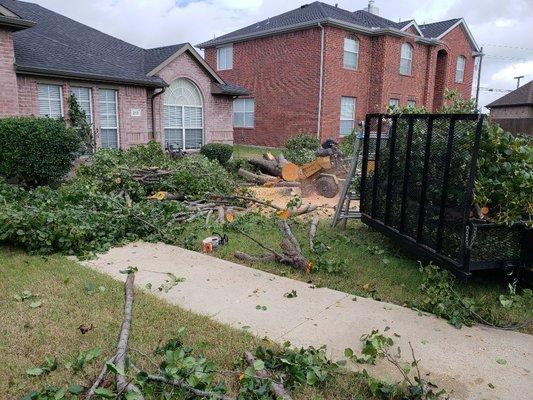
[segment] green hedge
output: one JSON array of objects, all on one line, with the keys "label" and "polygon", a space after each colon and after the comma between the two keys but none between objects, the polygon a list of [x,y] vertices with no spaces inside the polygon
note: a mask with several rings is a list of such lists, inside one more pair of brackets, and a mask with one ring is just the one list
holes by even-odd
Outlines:
[{"label": "green hedge", "polygon": [[68,173],[81,145],[81,140],[77,131],[67,127],[64,121],[47,118],[24,117],[0,118],[0,174],[8,178],[14,178],[32,187],[54,183],[58,181]]},{"label": "green hedge", "polygon": [[206,157],[211,160],[217,160],[221,165],[225,165],[231,158],[233,151],[233,146],[228,144],[216,143],[210,143],[205,145],[201,147],[200,153]]}]

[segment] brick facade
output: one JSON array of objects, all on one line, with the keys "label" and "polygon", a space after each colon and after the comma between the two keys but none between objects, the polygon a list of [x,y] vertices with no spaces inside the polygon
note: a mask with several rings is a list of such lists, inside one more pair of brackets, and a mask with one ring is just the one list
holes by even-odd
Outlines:
[{"label": "brick facade", "polygon": [[13,34],[10,30],[4,29],[0,26],[0,95],[0,117],[5,116],[17,115],[19,106],[17,92],[17,80],[14,66],[15,58],[14,60]]},{"label": "brick facade", "polygon": [[[39,115],[38,83],[61,85],[63,95],[63,113],[68,121],[68,96],[71,86],[83,86],[91,89],[94,128],[98,144],[100,125],[99,90],[102,88],[118,90],[118,101],[119,143],[121,148],[127,148],[133,145],[149,141],[152,133],[152,118],[151,99],[154,89],[140,86],[117,85],[99,82],[78,81],[70,79],[56,79],[15,73],[11,31],[0,31],[0,116]],[[233,143],[232,108],[232,97],[211,95],[211,78],[198,64],[188,52],[184,52],[161,70],[158,74],[169,84],[177,78],[187,78],[194,82],[203,96],[204,143],[213,142]],[[162,110],[164,94],[156,98],[156,128],[155,139],[163,143]],[[140,110],[140,116],[132,116],[132,110]]]},{"label": "brick facade", "polygon": [[[255,101],[255,125],[253,129],[243,128],[234,128],[234,139],[236,143],[258,144],[270,146],[282,146],[288,137],[301,130],[316,134],[318,120],[320,54],[320,28],[311,29],[239,43],[233,44],[233,69],[218,72],[224,79],[238,84],[250,90]],[[216,48],[210,48],[205,51],[205,60],[216,70]]]},{"label": "brick facade", "polygon": [[[322,103],[320,139],[339,138],[341,96],[356,97],[356,121],[362,121],[368,112],[385,112],[390,98],[399,99],[400,106],[406,106],[408,101],[415,101],[416,105],[435,110],[442,104],[442,95],[444,88],[457,89],[466,98],[470,97],[474,67],[474,59],[470,42],[462,25],[458,25],[442,38],[443,45],[430,45],[416,41],[416,36],[401,37],[389,35],[371,36],[349,32],[339,28],[328,26],[324,28],[324,58]],[[309,29],[233,43],[233,69],[217,71],[222,77],[247,88],[255,100],[255,127],[250,129],[235,128],[234,142],[271,146],[281,146],[288,137],[302,130],[317,134],[320,72],[321,29],[317,27]],[[345,69],[343,65],[343,48],[346,35],[359,39],[359,62],[356,70]],[[412,71],[409,77],[399,74],[401,45],[407,41],[413,48]],[[461,55],[467,57],[463,83],[455,83],[456,58]],[[205,48],[205,60],[216,70],[216,47]],[[409,28],[411,33],[415,33],[414,28]]]}]

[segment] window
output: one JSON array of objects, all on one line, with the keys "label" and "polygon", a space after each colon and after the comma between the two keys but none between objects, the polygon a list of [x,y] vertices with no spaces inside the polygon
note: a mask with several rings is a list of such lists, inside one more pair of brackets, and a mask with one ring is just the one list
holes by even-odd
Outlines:
[{"label": "window", "polygon": [[341,97],[340,127],[340,135],[343,136],[349,135],[354,129],[355,115],[356,99],[352,97]]},{"label": "window", "polygon": [[39,115],[54,118],[59,118],[63,116],[63,110],[62,87],[58,85],[42,84],[38,84],[38,95]]},{"label": "window", "polygon": [[174,146],[183,149],[200,149],[203,143],[203,102],[201,94],[196,85],[190,80],[183,78],[179,78],[172,83],[165,93],[164,102],[164,119],[165,147],[169,147]]},{"label": "window", "polygon": [[359,43],[358,39],[346,37],[344,40],[344,68],[356,70],[358,66],[359,47]]},{"label": "window", "polygon": [[77,102],[81,109],[85,112],[87,121],[89,125],[92,125],[93,121],[92,106],[92,102],[91,89],[86,87],[72,87],[70,88],[72,96],[75,96]]},{"label": "window", "polygon": [[408,100],[407,103],[407,107],[411,108],[415,108],[416,106],[416,101],[414,100]]},{"label": "window", "polygon": [[389,108],[393,108],[392,109],[399,107],[399,99],[391,98],[389,101]]},{"label": "window", "polygon": [[412,62],[413,48],[410,44],[406,43],[403,43],[401,49],[400,74],[405,75],[411,75],[412,69]]},{"label": "window", "polygon": [[233,47],[234,46],[230,45],[229,46],[225,46],[223,47],[217,48],[217,69],[220,70],[225,70],[232,69],[233,67]]},{"label": "window", "polygon": [[464,78],[464,73],[466,61],[466,59],[464,56],[460,56],[457,58],[456,69],[455,82],[458,83],[462,83]]},{"label": "window", "polygon": [[118,112],[117,103],[118,93],[116,90],[108,89],[99,89],[98,93],[99,95],[100,136],[102,148],[119,148],[118,125]]},{"label": "window", "polygon": [[235,99],[233,105],[234,123],[234,127],[254,128],[255,100],[253,99]]}]

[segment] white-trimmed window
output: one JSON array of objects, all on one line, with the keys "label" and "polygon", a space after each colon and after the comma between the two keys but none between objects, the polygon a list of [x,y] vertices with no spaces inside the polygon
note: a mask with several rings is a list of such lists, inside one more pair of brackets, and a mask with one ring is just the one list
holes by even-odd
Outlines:
[{"label": "white-trimmed window", "polygon": [[93,121],[92,95],[90,88],[86,87],[78,87],[72,86],[70,89],[71,93],[75,98],[80,108],[85,112],[87,121],[89,125],[92,125]]},{"label": "white-trimmed window", "polygon": [[358,66],[359,50],[359,42],[356,38],[350,37],[345,37],[344,42],[344,51],[343,64],[346,69],[356,70]]},{"label": "white-trimmed window", "polygon": [[416,101],[411,99],[407,101],[407,107],[410,108],[415,108],[416,106]]},{"label": "white-trimmed window", "polygon": [[464,78],[464,74],[466,62],[466,58],[464,56],[460,56],[457,58],[456,67],[455,82],[458,83],[463,83]]},{"label": "white-trimmed window", "polygon": [[412,65],[413,47],[408,43],[403,43],[401,49],[400,72],[400,74],[405,75],[411,75],[412,71]]},{"label": "white-trimmed window", "polygon": [[38,84],[38,95],[39,115],[54,118],[59,118],[63,116],[63,107],[62,88],[60,85],[42,84]]},{"label": "white-trimmed window", "polygon": [[229,45],[217,48],[217,70],[228,70],[233,68],[233,45]]},{"label": "white-trimmed window", "polygon": [[100,130],[101,148],[119,148],[118,121],[118,93],[116,90],[108,89],[98,89],[99,101]]},{"label": "white-trimmed window", "polygon": [[166,91],[164,96],[164,119],[165,147],[178,147],[182,149],[200,149],[203,144],[203,101],[200,90],[193,82],[185,78],[179,78],[174,81]]},{"label": "white-trimmed window", "polygon": [[389,107],[393,109],[399,107],[399,99],[395,98],[391,98],[389,101]]},{"label": "white-trimmed window", "polygon": [[233,115],[234,127],[252,128],[254,127],[255,113],[255,100],[250,98],[251,99],[238,99],[234,100],[233,105]]},{"label": "white-trimmed window", "polygon": [[345,136],[350,134],[354,131],[356,100],[354,97],[341,97],[340,127],[340,135]]}]

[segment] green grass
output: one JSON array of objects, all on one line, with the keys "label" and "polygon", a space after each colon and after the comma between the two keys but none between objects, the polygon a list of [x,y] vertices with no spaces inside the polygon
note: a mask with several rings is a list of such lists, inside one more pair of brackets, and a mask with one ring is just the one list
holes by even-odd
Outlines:
[{"label": "green grass", "polygon": [[[79,265],[61,256],[28,256],[21,252],[0,248],[0,393],[2,398],[19,398],[30,390],[37,390],[48,385],[59,386],[76,383],[83,385],[90,384],[107,358],[116,352],[116,343],[122,318],[123,296],[123,284],[111,278]],[[147,293],[136,291],[133,323],[129,346],[149,355],[157,345],[173,337],[181,326],[187,329],[186,344],[194,346],[207,357],[213,360],[224,370],[234,370],[233,362],[246,350],[254,350],[260,340],[243,331],[239,331],[168,304]],[[356,395],[362,396],[360,386],[354,383],[354,374],[340,374],[323,389],[302,388],[294,393],[294,399],[316,399],[318,395],[326,399],[346,399]],[[79,348],[85,351],[98,346],[104,352],[98,359],[76,375],[64,368],[64,362],[75,356]],[[42,377],[30,377],[25,374],[26,369],[42,364],[45,356],[56,356],[59,361],[59,369]],[[41,308],[31,308],[28,301],[17,302],[14,296],[28,289],[42,301]],[[148,370],[155,370],[143,356],[131,352],[136,364]],[[89,295],[84,288],[87,283],[106,290]],[[83,325],[93,325],[94,329],[82,335],[78,326]],[[234,387],[232,380],[231,376],[225,378],[230,387]]]},{"label": "green grass", "polygon": [[260,157],[267,152],[271,152],[275,156],[280,154],[283,149],[279,148],[266,147],[245,145],[234,145],[233,150],[233,156],[235,159],[240,158],[244,158],[248,159],[252,157]]},{"label": "green grass", "polygon": [[[317,239],[330,247],[328,257],[345,261],[343,273],[337,274],[320,271],[309,274],[299,272],[278,263],[255,263],[248,266],[291,278],[311,282],[315,285],[406,306],[410,306],[423,298],[420,287],[424,280],[424,275],[419,268],[419,263],[413,255],[403,251],[384,236],[361,223],[357,221],[351,222],[345,231],[330,227],[328,219],[321,222],[318,231]],[[523,324],[533,319],[533,308],[506,309],[499,303],[499,295],[509,293],[503,274],[493,274],[490,270],[488,274],[477,274],[467,283],[457,281],[457,292],[461,295],[471,297],[481,304],[481,314],[502,325]],[[241,226],[247,233],[272,249],[279,250],[281,236],[273,221],[263,218],[252,217],[249,221]],[[236,250],[244,251],[253,254],[260,254],[264,251],[255,243],[237,232],[228,230],[229,244],[213,252],[215,256],[240,263],[233,255]],[[297,223],[293,231],[303,245],[302,249],[312,260],[312,255],[307,244],[309,222]],[[194,234],[200,240],[214,232],[194,224],[189,226],[186,234]],[[532,324],[527,324],[521,331],[533,333]]]}]

